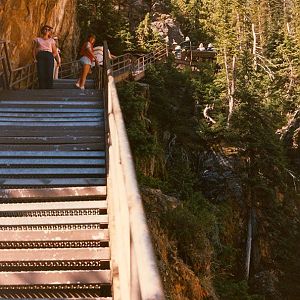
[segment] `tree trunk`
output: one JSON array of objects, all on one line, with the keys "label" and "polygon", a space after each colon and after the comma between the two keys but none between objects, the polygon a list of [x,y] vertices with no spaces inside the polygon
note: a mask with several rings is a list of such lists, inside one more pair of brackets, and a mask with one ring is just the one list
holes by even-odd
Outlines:
[{"label": "tree trunk", "polygon": [[257,41],[255,29],[255,25],[256,24],[252,23],[252,27],[253,43],[253,51],[252,49],[253,57],[253,62],[254,70],[257,71]]},{"label": "tree trunk", "polygon": [[[227,127],[229,127],[231,118],[233,113],[234,107],[234,95],[233,97],[235,90],[236,72],[236,57],[234,54],[232,61],[232,78],[230,82],[228,66],[226,66],[227,80],[228,88],[229,106],[229,110],[227,120]],[[227,59],[226,54],[225,52],[226,62],[225,60],[225,65],[227,65]]]},{"label": "tree trunk", "polygon": [[284,17],[286,24],[286,28],[288,35],[291,35],[290,23],[289,22],[290,17],[289,4],[287,0],[283,0],[283,7],[284,13]]},{"label": "tree trunk", "polygon": [[255,219],[255,213],[254,208],[251,207],[249,211],[248,219],[247,238],[246,247],[246,251],[245,270],[246,270],[245,274],[246,280],[249,280],[250,272],[251,261],[251,257],[253,242],[253,235]]}]

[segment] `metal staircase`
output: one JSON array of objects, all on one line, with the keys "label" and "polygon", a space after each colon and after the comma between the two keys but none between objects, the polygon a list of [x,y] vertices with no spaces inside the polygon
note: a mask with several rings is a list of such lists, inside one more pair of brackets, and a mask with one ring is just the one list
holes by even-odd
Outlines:
[{"label": "metal staircase", "polygon": [[[73,89],[74,80],[61,80],[55,83],[55,90],[35,90],[5,91],[0,94],[0,180],[1,186],[0,203],[0,298],[96,298],[111,299],[111,279],[107,205],[106,196],[106,157],[105,152],[103,103],[97,90],[82,91]],[[87,83],[92,88],[93,81]]]},{"label": "metal staircase", "polygon": [[0,41],[0,299],[70,299],[163,300],[164,296],[143,209],[128,140],[116,89],[114,75],[118,81],[126,79],[134,70],[140,77],[147,65],[163,57],[163,53],[150,55],[141,62],[138,72],[132,61],[125,56],[111,65],[108,59],[108,47],[104,42],[104,66],[96,69],[96,79],[88,81],[84,91],[74,88],[75,80],[66,78],[77,75],[78,61],[66,63],[61,72],[62,79],[54,82],[54,90],[34,90],[36,79],[35,64],[13,69],[9,61],[6,42]]}]

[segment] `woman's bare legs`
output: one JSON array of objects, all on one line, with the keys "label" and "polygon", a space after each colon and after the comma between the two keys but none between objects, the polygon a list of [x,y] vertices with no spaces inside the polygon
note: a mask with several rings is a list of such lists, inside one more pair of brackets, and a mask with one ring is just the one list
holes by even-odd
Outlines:
[{"label": "woman's bare legs", "polygon": [[90,67],[92,67],[88,64],[84,64],[86,65],[83,65],[81,76],[78,82],[76,83],[79,83],[79,87],[82,89],[83,89],[86,81],[86,78],[90,70]]}]

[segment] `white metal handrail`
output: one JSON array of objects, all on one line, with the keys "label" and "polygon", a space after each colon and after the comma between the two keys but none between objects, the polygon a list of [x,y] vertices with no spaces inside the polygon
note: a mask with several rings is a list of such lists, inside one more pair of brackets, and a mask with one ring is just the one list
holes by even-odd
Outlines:
[{"label": "white metal handrail", "polygon": [[113,71],[113,75],[115,76],[120,75],[124,73],[132,71],[131,70],[132,62],[132,58],[131,54],[123,54],[125,55],[118,56],[112,60],[111,65],[111,67]]},{"label": "white metal handrail", "polygon": [[151,53],[138,58],[134,63],[132,69],[133,74],[137,74],[145,71],[147,67],[155,62],[163,59],[167,57],[168,55],[168,51],[166,47],[162,46],[157,50]]},{"label": "white metal handrail", "polygon": [[[122,114],[112,70],[109,60],[106,60],[108,81],[107,101],[107,105],[109,152],[109,163],[107,192],[108,194],[109,218],[111,237],[113,286],[114,300],[161,300],[165,299],[148,228],[147,225],[141,198],[137,182],[133,160],[131,153],[125,125]],[[107,43],[104,44],[105,57],[108,57],[108,52]]]},{"label": "white metal handrail", "polygon": [[[155,51],[144,55],[138,58],[134,58],[131,54],[125,54],[117,57],[113,59],[111,63],[112,75],[116,77],[126,73],[129,77],[129,73],[134,76],[141,73],[145,71],[147,67],[155,62],[163,59],[168,56],[168,47],[162,46]],[[126,78],[128,77],[123,77]]]}]

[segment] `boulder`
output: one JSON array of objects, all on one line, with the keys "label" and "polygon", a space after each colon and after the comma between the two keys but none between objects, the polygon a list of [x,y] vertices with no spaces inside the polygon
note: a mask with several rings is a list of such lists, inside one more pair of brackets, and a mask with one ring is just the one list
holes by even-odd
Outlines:
[{"label": "boulder", "polygon": [[277,286],[279,282],[279,279],[276,273],[277,272],[270,270],[272,271],[262,271],[258,273],[255,274],[251,281],[251,284],[254,290],[258,293],[262,295],[265,295],[266,299],[278,300],[283,299],[277,289]]},{"label": "boulder", "polygon": [[244,193],[240,176],[238,174],[235,170],[235,165],[239,162],[235,160],[234,156],[230,157],[227,157],[220,153],[213,151],[208,151],[201,154],[199,158],[200,166],[200,175],[201,181],[203,185],[203,192],[206,197],[217,202],[221,202],[225,201],[230,198],[234,199],[241,205],[243,205]]}]

